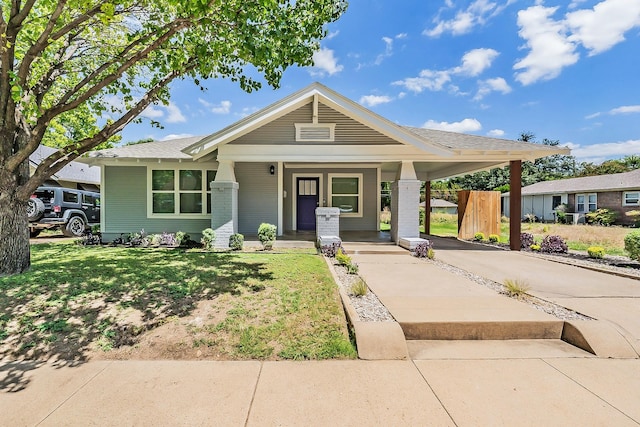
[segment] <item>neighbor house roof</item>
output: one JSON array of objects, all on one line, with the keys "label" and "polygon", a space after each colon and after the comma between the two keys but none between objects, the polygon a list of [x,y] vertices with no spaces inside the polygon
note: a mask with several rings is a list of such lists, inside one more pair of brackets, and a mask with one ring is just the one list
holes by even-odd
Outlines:
[{"label": "neighbor house roof", "polygon": [[430,204],[431,208],[450,208],[457,207],[457,204],[441,199],[432,198]]},{"label": "neighbor house roof", "polygon": [[176,159],[191,160],[192,156],[183,152],[183,149],[195,143],[203,138],[203,136],[190,137],[163,141],[158,141],[129,145],[96,151],[89,153],[89,157],[96,158],[111,158],[144,159]]},{"label": "neighbor house roof", "polygon": [[[640,169],[629,172],[614,174],[573,178],[549,181],[545,181],[530,185],[522,188],[522,195],[547,194],[574,193],[604,191],[617,191],[631,189],[640,189]],[[504,193],[505,196],[510,194]]]},{"label": "neighbor house roof", "polygon": [[[81,183],[100,185],[100,166],[91,166],[80,162],[72,161],[51,177],[54,178],[52,179]],[[29,156],[29,160],[32,167],[36,167],[44,159],[50,155],[58,151],[57,149],[42,145],[41,145]]]}]

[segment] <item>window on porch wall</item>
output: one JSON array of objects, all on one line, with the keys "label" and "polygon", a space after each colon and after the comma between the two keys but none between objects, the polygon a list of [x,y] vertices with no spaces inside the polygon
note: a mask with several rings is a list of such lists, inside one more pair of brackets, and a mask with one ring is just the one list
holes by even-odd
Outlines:
[{"label": "window on porch wall", "polygon": [[362,216],[362,174],[329,174],[329,193],[330,206],[340,208],[341,215],[348,216]]}]

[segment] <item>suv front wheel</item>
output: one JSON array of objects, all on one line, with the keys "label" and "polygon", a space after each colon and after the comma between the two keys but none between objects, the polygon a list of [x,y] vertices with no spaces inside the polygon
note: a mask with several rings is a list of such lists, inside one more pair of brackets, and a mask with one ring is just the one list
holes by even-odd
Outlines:
[{"label": "suv front wheel", "polygon": [[66,226],[63,230],[63,234],[70,237],[81,237],[85,231],[86,225],[82,217],[76,216],[70,218],[66,225]]}]

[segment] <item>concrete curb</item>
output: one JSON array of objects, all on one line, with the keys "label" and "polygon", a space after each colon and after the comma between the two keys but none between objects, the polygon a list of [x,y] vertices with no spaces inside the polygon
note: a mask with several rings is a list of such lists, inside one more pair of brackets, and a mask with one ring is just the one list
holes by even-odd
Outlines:
[{"label": "concrete curb", "polygon": [[[373,321],[362,321],[358,315],[354,307],[351,305],[349,296],[339,287],[339,291],[347,319],[352,328],[355,336],[358,355],[359,358],[365,360],[405,360],[409,358],[408,350],[405,337],[401,327],[396,321],[375,322]],[[336,284],[339,281],[332,264],[327,258],[323,256]]]},{"label": "concrete curb", "polygon": [[580,348],[601,358],[607,358],[638,359],[639,355],[627,339],[615,328],[606,321],[598,320],[573,320],[569,321],[565,321],[561,339],[566,342],[576,347]]}]

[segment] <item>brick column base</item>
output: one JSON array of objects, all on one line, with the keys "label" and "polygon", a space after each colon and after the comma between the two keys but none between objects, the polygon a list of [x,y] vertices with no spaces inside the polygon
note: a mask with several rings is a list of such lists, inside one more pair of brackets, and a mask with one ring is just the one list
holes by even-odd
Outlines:
[{"label": "brick column base", "polygon": [[211,184],[211,199],[212,207],[211,228],[216,232],[215,247],[223,249],[229,248],[229,237],[238,231],[238,193],[239,185],[237,182],[213,181]]},{"label": "brick column base", "polygon": [[419,237],[419,214],[420,192],[421,182],[418,180],[399,180],[392,183],[392,198],[391,205],[392,209],[391,220],[391,228],[392,240],[398,244],[401,238],[412,238]]}]

